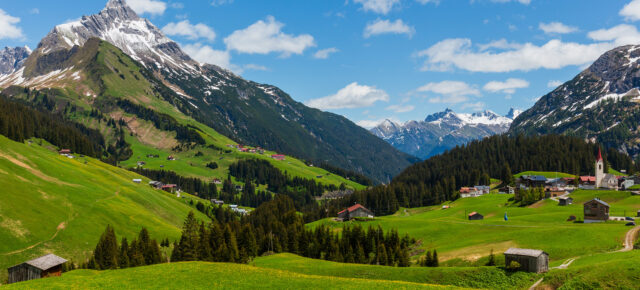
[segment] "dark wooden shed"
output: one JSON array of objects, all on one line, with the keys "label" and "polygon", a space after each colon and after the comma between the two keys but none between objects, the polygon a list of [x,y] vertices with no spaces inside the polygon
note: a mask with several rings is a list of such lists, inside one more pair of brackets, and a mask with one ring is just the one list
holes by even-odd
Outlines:
[{"label": "dark wooden shed", "polygon": [[353,218],[359,217],[368,218],[372,218],[374,217],[374,213],[360,204],[356,204],[356,205],[350,207],[338,213],[338,218],[345,220],[343,221],[347,221]]},{"label": "dark wooden shed", "polygon": [[607,203],[597,198],[584,203],[584,221],[590,220],[595,221],[605,221],[609,219],[609,213],[610,207]]},{"label": "dark wooden shed", "polygon": [[469,220],[483,220],[484,218],[485,217],[481,214],[476,212],[473,212],[469,214],[468,217]]},{"label": "dark wooden shed", "polygon": [[573,198],[569,197],[564,197],[566,198],[559,198],[559,205],[561,206],[565,206],[569,205],[573,203]]},{"label": "dark wooden shed", "polygon": [[543,273],[548,271],[549,255],[545,252],[541,250],[528,249],[510,248],[504,253],[505,257],[505,265],[508,267],[513,261],[517,262],[520,266],[517,271],[522,271],[536,273]]},{"label": "dark wooden shed", "polygon": [[8,284],[24,281],[53,276],[60,276],[62,272],[62,265],[68,261],[53,254],[49,254],[9,268],[8,271],[9,275]]}]

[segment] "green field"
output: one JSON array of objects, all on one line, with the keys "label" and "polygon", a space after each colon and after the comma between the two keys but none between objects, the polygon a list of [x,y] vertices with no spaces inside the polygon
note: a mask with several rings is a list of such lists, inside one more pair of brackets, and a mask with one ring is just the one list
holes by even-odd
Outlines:
[{"label": "green field", "polygon": [[[511,247],[542,249],[550,254],[551,261],[558,263],[565,259],[591,253],[601,253],[615,250],[622,247],[625,234],[629,229],[623,222],[610,222],[595,224],[572,223],[566,221],[570,215],[574,215],[579,219],[583,218],[582,203],[597,196],[611,205],[611,215],[616,216],[630,215],[640,209],[640,196],[633,196],[628,192],[578,190],[571,195],[574,199],[574,205],[562,207],[552,200],[545,200],[528,207],[517,207],[512,204],[510,195],[492,194],[476,198],[467,198],[448,203],[450,209],[443,209],[439,206],[409,209],[403,209],[391,216],[378,217],[374,221],[362,222],[351,222],[367,226],[380,226],[385,229],[397,228],[400,234],[407,234],[420,241],[422,249],[437,249],[441,260],[450,265],[477,265],[479,261],[487,257],[492,249],[498,254]],[[344,224],[328,218],[308,225],[312,227],[324,224],[339,229]],[[474,211],[484,214],[485,219],[480,221],[468,221],[467,214]],[[505,211],[509,220],[504,220]]]},{"label": "green field", "polygon": [[[155,190],[146,185],[149,180],[126,170],[114,167],[90,158],[79,158],[71,159],[57,154],[56,148],[45,143],[41,147],[38,141],[28,144],[17,143],[0,136],[0,221],[0,268],[5,268],[46,253],[52,253],[79,262],[90,254],[107,224],[113,225],[118,236],[127,236],[131,241],[144,225],[150,231],[152,238],[174,240],[180,237],[182,223],[188,212],[193,209],[183,200],[165,192]],[[141,185],[131,181],[136,178],[143,178]],[[1,271],[0,282],[7,276],[6,271]],[[206,220],[205,215],[197,214],[202,220]]]},{"label": "green field", "polygon": [[6,286],[2,289],[170,289],[342,289],[346,287],[358,289],[459,289],[455,287],[439,286],[399,281],[345,278],[316,275],[311,275],[272,269],[260,268],[246,265],[218,263],[189,262],[183,263],[164,264],[120,270],[103,271],[79,270],[66,273],[61,277],[41,279]]},{"label": "green field", "polygon": [[551,172],[531,171],[525,171],[527,172],[522,172],[515,175],[514,174],[514,178],[519,178],[520,176],[527,175],[536,175],[543,176],[547,178],[573,178],[577,177],[575,175],[559,172]]}]

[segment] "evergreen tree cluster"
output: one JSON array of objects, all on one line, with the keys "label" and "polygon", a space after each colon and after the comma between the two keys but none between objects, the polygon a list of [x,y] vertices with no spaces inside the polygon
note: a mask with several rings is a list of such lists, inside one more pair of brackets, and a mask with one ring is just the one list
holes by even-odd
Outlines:
[{"label": "evergreen tree cluster", "polygon": [[193,194],[205,199],[218,198],[218,191],[216,185],[213,183],[209,183],[205,182],[200,179],[191,177],[185,177],[177,174],[176,172],[168,170],[159,170],[147,169],[139,167],[131,168],[130,170],[153,180],[159,181],[168,184],[176,184],[182,190]]},{"label": "evergreen tree cluster", "polygon": [[247,216],[239,220],[223,222],[215,220],[208,224],[198,222],[193,214],[189,214],[184,224],[181,239],[174,244],[174,249],[171,257],[171,261],[211,261],[245,263],[257,256],[267,253],[288,252],[311,258],[340,262],[371,264],[406,267],[410,265],[409,248],[414,242],[407,236],[402,237],[394,230],[385,233],[380,227],[364,229],[359,225],[343,227],[341,233],[337,233],[332,229],[325,226],[320,226],[314,229],[307,229],[302,218],[297,212],[292,199],[277,194],[275,200],[264,203]]},{"label": "evergreen tree cluster", "polygon": [[545,195],[544,188],[540,187],[535,187],[537,188],[521,189],[519,191],[517,195],[516,193],[515,200],[519,202],[521,206],[527,206],[535,203],[545,198]]},{"label": "evergreen tree cluster", "polygon": [[103,270],[133,267],[157,264],[165,261],[156,240],[150,238],[149,234],[146,228],[142,228],[137,238],[129,243],[124,236],[119,245],[113,228],[109,224],[105,231],[101,236],[92,255],[88,261],[83,264],[83,268]]},{"label": "evergreen tree cluster", "polygon": [[369,186],[373,185],[373,181],[364,175],[363,174],[348,170],[335,166],[334,166],[327,162],[320,162],[318,167],[322,168],[332,173],[342,177],[346,179],[351,180],[357,183],[362,185]]},{"label": "evergreen tree cluster", "polygon": [[90,129],[82,125],[64,120],[61,116],[48,112],[36,110],[18,102],[12,101],[0,95],[0,134],[5,136],[10,139],[19,142],[23,142],[27,139],[32,138],[41,138],[61,148],[69,149],[77,153],[97,158],[101,157],[105,143],[103,138],[99,131]]},{"label": "evergreen tree cluster", "polygon": [[[593,175],[595,159],[599,148],[598,144],[588,143],[580,138],[556,135],[511,137],[504,135],[496,135],[461,146],[417,164],[412,165],[399,175],[395,177],[389,185],[378,186],[352,194],[332,202],[328,209],[333,213],[355,203],[360,203],[378,215],[392,214],[402,207],[416,207],[432,205],[458,198],[458,189],[464,186],[487,185],[491,177],[511,180],[505,175],[526,171],[555,171],[581,175]],[[636,168],[629,156],[614,150],[602,151],[604,162],[617,170],[625,170],[629,173],[635,172]]]},{"label": "evergreen tree cluster", "polygon": [[419,260],[419,265],[423,267],[438,267],[439,265],[439,261],[437,252],[434,248],[434,250],[430,251],[427,250],[425,256]]}]

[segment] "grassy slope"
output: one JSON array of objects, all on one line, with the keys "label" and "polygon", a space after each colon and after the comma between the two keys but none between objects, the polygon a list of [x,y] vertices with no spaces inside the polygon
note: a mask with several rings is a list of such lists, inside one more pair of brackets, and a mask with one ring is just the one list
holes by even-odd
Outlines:
[{"label": "grassy slope", "polygon": [[515,175],[514,174],[514,178],[518,178],[523,175],[539,175],[543,176],[547,178],[564,178],[566,177],[573,178],[577,177],[575,175],[559,172],[549,172],[529,171],[525,171],[527,172],[522,172]]},{"label": "grassy slope", "polygon": [[[0,210],[0,268],[4,268],[45,253],[53,252],[63,257],[76,260],[86,257],[93,248],[107,224],[113,225],[118,235],[133,238],[143,226],[148,228],[153,238],[162,239],[167,237],[173,240],[179,238],[181,225],[188,212],[192,209],[181,200],[170,194],[154,190],[145,184],[149,181],[144,177],[142,184],[133,184],[132,179],[141,177],[128,171],[111,166],[90,158],[71,159],[58,155],[50,145],[38,146],[37,142],[30,145],[14,142],[0,135]],[[7,272],[0,272],[0,278],[5,277]]]},{"label": "grassy slope", "polygon": [[384,281],[321,276],[302,274],[279,270],[259,268],[245,265],[216,263],[190,262],[186,263],[163,264],[151,266],[101,272],[86,270],[78,270],[65,274],[61,277],[36,280],[6,286],[2,289],[85,289],[92,288],[127,289],[182,289],[186,286],[190,289],[341,289],[346,286],[357,289],[454,289],[455,287],[438,286],[396,281]]},{"label": "grassy slope", "polygon": [[[627,192],[601,191],[577,191],[572,194],[575,204],[561,208],[552,200],[542,201],[530,207],[512,207],[508,200],[512,196],[506,195],[492,194],[477,198],[462,199],[449,203],[450,209],[444,210],[439,206],[402,210],[392,216],[379,217],[369,222],[358,222],[364,226],[381,226],[386,229],[397,228],[402,235],[406,233],[423,242],[422,247],[428,249],[437,248],[441,261],[451,260],[451,264],[462,265],[470,263],[454,263],[456,258],[473,261],[488,256],[492,249],[498,254],[510,247],[536,248],[548,252],[552,261],[558,263],[563,259],[582,255],[586,252],[591,253],[605,252],[621,248],[626,231],[630,228],[624,226],[624,222],[610,222],[598,224],[583,224],[566,222],[570,214],[582,219],[582,203],[597,196],[612,205],[611,214],[617,216],[636,212],[640,207],[640,196],[632,196]],[[485,219],[481,221],[467,221],[466,214],[476,210],[484,215]],[[338,228],[343,224],[326,219],[307,225],[311,227],[321,224],[325,224]],[[504,212],[508,213],[509,221],[503,221]]]},{"label": "grassy slope", "polygon": [[502,270],[495,267],[441,267],[437,268],[417,267],[404,268],[368,265],[340,263],[305,258],[290,254],[279,254],[271,256],[258,258],[252,263],[256,266],[264,268],[284,270],[303,274],[355,278],[383,280],[397,280],[411,282],[475,288],[505,289],[522,288],[528,287],[537,279],[537,275],[526,273],[507,274]]}]

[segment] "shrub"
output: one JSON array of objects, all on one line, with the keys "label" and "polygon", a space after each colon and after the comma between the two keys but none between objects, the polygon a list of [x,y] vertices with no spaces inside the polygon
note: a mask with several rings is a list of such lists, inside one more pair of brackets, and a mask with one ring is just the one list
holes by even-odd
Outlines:
[{"label": "shrub", "polygon": [[507,267],[506,266],[507,271],[514,272],[518,271],[518,269],[522,266],[516,261],[511,261]]}]

